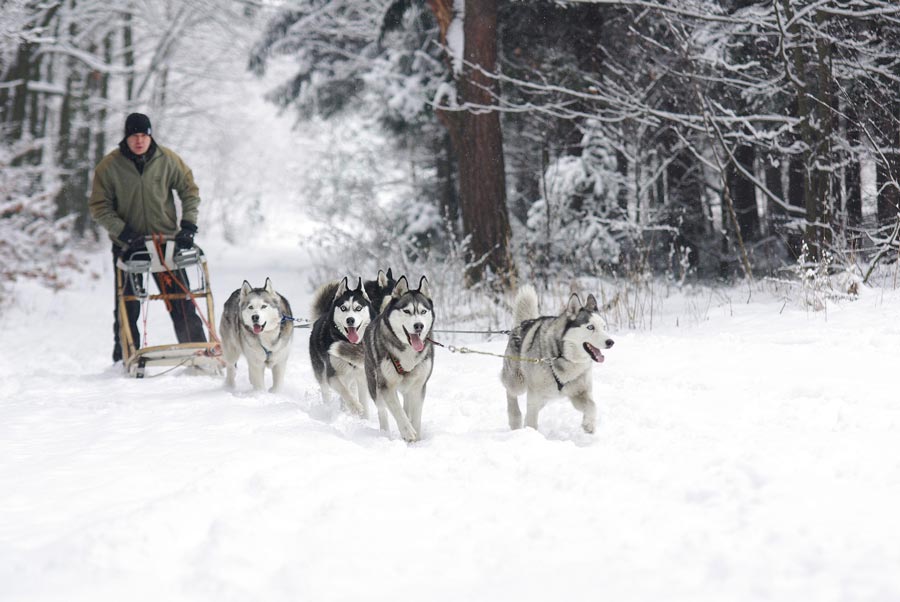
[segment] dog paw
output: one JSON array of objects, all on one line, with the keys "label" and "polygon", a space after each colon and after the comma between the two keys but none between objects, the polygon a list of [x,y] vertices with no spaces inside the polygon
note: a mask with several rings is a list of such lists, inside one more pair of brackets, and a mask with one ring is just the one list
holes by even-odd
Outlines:
[{"label": "dog paw", "polygon": [[418,441],[418,435],[416,431],[411,426],[408,430],[404,430],[401,434],[402,438],[408,443],[413,443]]},{"label": "dog paw", "polygon": [[585,432],[589,434],[593,434],[595,431],[595,426],[594,422],[583,422],[582,426]]}]

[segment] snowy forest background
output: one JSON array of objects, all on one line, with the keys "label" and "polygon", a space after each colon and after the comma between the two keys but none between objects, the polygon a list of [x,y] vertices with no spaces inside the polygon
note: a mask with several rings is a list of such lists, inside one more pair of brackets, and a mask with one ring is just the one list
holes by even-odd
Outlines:
[{"label": "snowy forest background", "polygon": [[[471,287],[506,288],[518,277],[545,283],[601,274],[636,282],[654,274],[678,283],[756,277],[825,281],[835,295],[849,295],[897,258],[900,197],[900,6],[890,0],[730,1],[366,0],[253,1],[3,1],[0,42],[0,284],[31,277],[62,288],[77,278],[79,247],[107,242],[86,214],[92,168],[119,140],[124,115],[135,110],[150,114],[163,144],[216,166],[217,180],[203,183],[205,235],[218,233],[237,245],[263,222],[279,220],[264,205],[261,189],[269,186],[304,206],[310,222],[291,226],[291,244],[309,234],[324,263],[340,248],[342,266],[365,274],[380,266],[420,264]],[[224,115],[245,109],[235,96],[254,75],[270,81],[268,99],[294,115],[304,137],[317,136],[329,148],[314,165],[292,165],[288,147],[280,175],[261,174]],[[303,171],[302,186],[291,176]]]}]

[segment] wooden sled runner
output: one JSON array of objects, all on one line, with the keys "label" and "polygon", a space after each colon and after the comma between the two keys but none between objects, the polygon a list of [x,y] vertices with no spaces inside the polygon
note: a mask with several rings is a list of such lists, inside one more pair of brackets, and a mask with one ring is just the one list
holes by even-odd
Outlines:
[{"label": "wooden sled runner", "polygon": [[[190,249],[177,249],[174,238],[157,235],[145,237],[146,252],[140,250],[124,261],[120,256],[116,263],[116,286],[120,343],[122,349],[124,367],[129,375],[138,378],[144,378],[147,366],[186,366],[198,368],[206,372],[219,374],[225,362],[221,359],[221,348],[216,334],[213,298],[209,283],[209,275],[205,254],[196,244]],[[195,304],[206,331],[207,342],[176,343],[136,348],[134,336],[127,316],[126,303],[134,301],[142,302],[159,301],[168,302],[186,300]],[[153,273],[186,271],[191,288],[174,293],[149,294],[148,289]],[[125,295],[126,284],[130,284],[133,294]],[[205,299],[205,318],[201,304]]]}]

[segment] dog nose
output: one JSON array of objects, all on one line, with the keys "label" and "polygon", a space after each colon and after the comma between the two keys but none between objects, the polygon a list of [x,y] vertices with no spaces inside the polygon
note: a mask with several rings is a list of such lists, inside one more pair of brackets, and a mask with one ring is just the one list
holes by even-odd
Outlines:
[{"label": "dog nose", "polygon": [[614,345],[614,341],[611,339],[607,339],[606,342],[606,348],[610,348]]},{"label": "dog nose", "polygon": [[413,327],[416,333],[420,333],[424,330],[424,325],[420,322],[416,322],[418,323],[414,323]]},{"label": "dog nose", "polygon": [[255,323],[259,321],[259,316],[258,314],[254,314],[251,316],[251,320]]},{"label": "dog nose", "polygon": [[348,317],[346,320],[346,324],[349,326],[353,326],[355,323],[355,318],[351,317]]}]

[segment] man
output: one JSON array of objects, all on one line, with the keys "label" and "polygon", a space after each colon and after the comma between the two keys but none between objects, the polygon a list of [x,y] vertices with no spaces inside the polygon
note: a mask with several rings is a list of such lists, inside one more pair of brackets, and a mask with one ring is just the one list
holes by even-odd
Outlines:
[{"label": "man", "polygon": [[[144,236],[152,234],[174,235],[178,248],[191,248],[197,231],[199,192],[191,171],[175,152],[157,144],[153,138],[150,120],[145,114],[133,113],[126,118],[124,137],[118,148],[105,156],[95,168],[89,207],[91,215],[108,233],[112,241],[113,263],[121,256],[128,257],[133,253],[144,248]],[[179,342],[205,342],[206,338],[202,322],[191,300],[174,300],[167,304]],[[140,302],[132,301],[125,305],[136,348],[140,348],[140,334],[136,325],[140,314]],[[154,273],[157,284],[162,294],[183,293],[178,283]],[[115,310],[113,362],[123,359],[119,337],[119,316],[117,303]],[[173,192],[177,192],[181,204],[182,218],[178,224]],[[183,269],[172,273],[189,289],[187,275]],[[126,278],[125,295],[133,295],[130,283]]]}]

